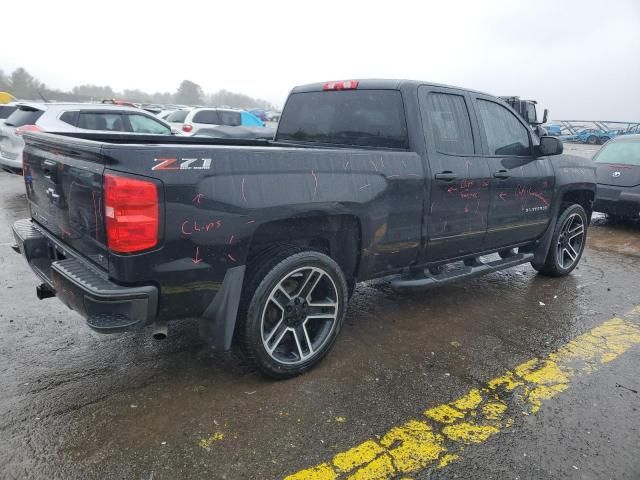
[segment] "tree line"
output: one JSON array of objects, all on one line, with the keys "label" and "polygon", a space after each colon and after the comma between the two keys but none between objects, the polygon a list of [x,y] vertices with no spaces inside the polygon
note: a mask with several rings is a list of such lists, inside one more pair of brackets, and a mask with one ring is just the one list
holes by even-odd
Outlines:
[{"label": "tree line", "polygon": [[251,97],[245,94],[232,92],[224,89],[214,93],[205,93],[199,84],[189,80],[183,80],[175,92],[161,92],[149,93],[139,89],[125,89],[119,92],[108,86],[101,86],[88,84],[75,86],[69,92],[51,88],[30,74],[23,67],[19,67],[8,75],[0,68],[0,91],[6,91],[19,99],[55,101],[76,101],[80,102],[97,101],[107,98],[113,98],[138,103],[146,103],[192,105],[223,105],[241,108],[253,108],[276,109],[274,105],[264,100]]}]

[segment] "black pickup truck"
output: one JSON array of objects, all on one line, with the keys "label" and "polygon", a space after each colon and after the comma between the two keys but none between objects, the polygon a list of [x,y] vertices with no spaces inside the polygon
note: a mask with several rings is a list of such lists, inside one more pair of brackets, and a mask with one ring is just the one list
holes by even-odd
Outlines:
[{"label": "black pickup truck", "polygon": [[56,296],[87,319],[88,326],[100,332],[116,332],[153,323],[160,335],[169,319],[199,318],[201,335],[215,348],[226,349],[237,343],[262,372],[283,379],[308,370],[329,351],[339,332],[356,282],[386,276],[396,290],[414,291],[526,263],[545,275],[562,276],[574,270],[583,251],[596,188],[595,167],[584,159],[563,155],[561,141],[552,137],[538,138],[516,113],[497,98],[479,92],[416,81],[355,80],[314,84],[295,88],[288,97],[274,141],[75,134],[27,133],[24,154],[24,174],[31,217],[13,225],[17,246],[39,278],[38,297]]}]

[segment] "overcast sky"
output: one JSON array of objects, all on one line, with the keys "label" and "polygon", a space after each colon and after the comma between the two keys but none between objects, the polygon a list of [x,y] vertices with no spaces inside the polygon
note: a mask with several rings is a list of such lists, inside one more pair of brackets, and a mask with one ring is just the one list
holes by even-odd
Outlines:
[{"label": "overcast sky", "polygon": [[52,88],[68,89],[79,84],[110,85],[116,89],[137,88],[147,91],[174,91],[183,79],[193,80],[209,93],[222,88],[263,98],[282,106],[289,90],[297,84],[336,79],[363,78],[410,78],[457,85],[500,95],[515,95],[537,99],[551,111],[551,118],[571,118],[640,120],[640,0],[512,1],[377,1],[337,0],[315,2],[295,1],[176,1],[107,0],[99,1],[3,1],[0,56],[0,66],[6,73],[21,65]]}]

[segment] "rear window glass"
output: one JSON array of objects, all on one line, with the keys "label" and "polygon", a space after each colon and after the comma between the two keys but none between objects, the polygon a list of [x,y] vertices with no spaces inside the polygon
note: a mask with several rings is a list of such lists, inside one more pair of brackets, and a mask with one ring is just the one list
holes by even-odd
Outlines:
[{"label": "rear window glass", "polygon": [[5,119],[14,112],[17,108],[16,106],[12,106],[0,105],[0,119]]},{"label": "rear window glass", "polygon": [[30,108],[19,108],[11,114],[7,119],[5,123],[10,126],[19,127],[26,125],[34,125],[43,113],[44,111]]},{"label": "rear window glass", "polygon": [[217,111],[213,110],[204,110],[196,113],[193,118],[192,123],[212,124],[216,125],[220,124],[219,116]]},{"label": "rear window glass", "polygon": [[[474,154],[474,148],[471,124],[464,97],[459,95],[439,93],[430,93],[427,98],[426,107],[429,118],[430,136],[434,141],[438,152],[450,154]],[[424,102],[421,96],[421,104]],[[420,94],[424,91],[420,89]]]},{"label": "rear window glass", "polygon": [[602,149],[595,159],[596,163],[618,164],[640,166],[640,139],[632,141],[627,140],[610,142]]},{"label": "rear window glass", "polygon": [[166,121],[171,122],[179,123],[183,123],[185,121],[187,114],[188,116],[189,111],[185,110],[179,110],[171,113],[166,117]]},{"label": "rear window glass", "polygon": [[236,112],[220,110],[218,113],[220,124],[221,125],[233,126],[237,126],[241,125],[241,117],[240,112]]},{"label": "rear window glass", "polygon": [[404,109],[400,92],[393,90],[351,90],[345,91],[313,92],[292,94],[288,100],[280,122],[276,140],[310,142],[340,145],[408,149],[408,140]]}]

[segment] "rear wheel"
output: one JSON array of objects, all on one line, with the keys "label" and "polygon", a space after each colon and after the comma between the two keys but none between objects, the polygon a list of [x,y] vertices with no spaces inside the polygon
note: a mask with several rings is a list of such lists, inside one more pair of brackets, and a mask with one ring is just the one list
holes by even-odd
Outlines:
[{"label": "rear wheel", "polygon": [[564,210],[558,218],[547,257],[544,265],[539,271],[543,274],[556,277],[568,275],[576,266],[579,262],[585,247],[588,221],[586,213],[583,207],[578,204],[571,204]]},{"label": "rear wheel", "polygon": [[610,140],[611,139],[607,136],[604,136],[600,138],[599,142],[600,144],[604,144]]},{"label": "rear wheel", "polygon": [[276,378],[289,378],[300,374],[316,365],[330,350],[340,330],[345,316],[348,297],[348,286],[344,275],[337,263],[322,253],[295,247],[285,247],[270,253],[270,258],[258,263],[250,272],[241,304],[239,332],[243,350],[247,356],[263,373]]}]

